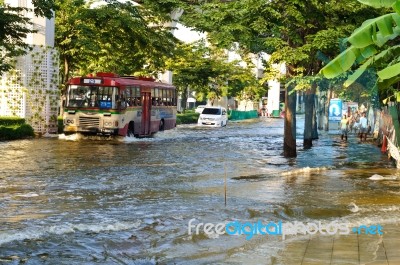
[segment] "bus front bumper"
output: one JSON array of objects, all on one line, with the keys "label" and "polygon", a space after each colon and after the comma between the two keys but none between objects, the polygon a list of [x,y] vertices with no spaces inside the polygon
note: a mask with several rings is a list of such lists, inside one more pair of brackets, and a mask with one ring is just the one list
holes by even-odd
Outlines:
[{"label": "bus front bumper", "polygon": [[81,127],[77,126],[65,125],[64,128],[64,134],[69,134],[78,133],[92,135],[118,135],[118,129],[110,128],[87,127]]}]

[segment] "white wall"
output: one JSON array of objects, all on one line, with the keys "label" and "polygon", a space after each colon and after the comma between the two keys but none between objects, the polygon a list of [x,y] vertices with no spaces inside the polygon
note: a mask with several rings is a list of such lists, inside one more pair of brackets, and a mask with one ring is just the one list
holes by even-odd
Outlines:
[{"label": "white wall", "polygon": [[[32,11],[23,14],[33,22],[32,29],[38,30],[38,33],[29,34],[25,40],[26,43],[32,46],[32,50],[28,52],[25,56],[19,56],[14,70],[2,75],[0,85],[0,115],[24,117],[29,124],[33,127],[36,132],[44,133],[49,132],[57,132],[57,123],[56,119],[58,112],[58,77],[59,69],[58,52],[54,49],[55,21],[54,16],[51,20],[41,17],[36,17]],[[31,0],[5,0],[5,3],[15,7],[25,7],[33,10],[33,6]]]}]

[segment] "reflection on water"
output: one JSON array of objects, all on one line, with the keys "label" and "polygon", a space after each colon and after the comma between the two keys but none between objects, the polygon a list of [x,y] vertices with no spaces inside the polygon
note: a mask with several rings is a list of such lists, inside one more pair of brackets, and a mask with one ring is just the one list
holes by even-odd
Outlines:
[{"label": "reflection on water", "polygon": [[[87,263],[142,264],[167,263],[190,264],[241,261],[251,256],[256,264],[272,258],[284,244],[279,238],[258,236],[247,242],[242,236],[222,236],[211,238],[205,234],[188,235],[188,221],[193,218],[201,222],[219,223],[232,220],[249,221],[276,221],[345,220],[353,224],[364,222],[386,223],[397,221],[400,214],[399,173],[377,147],[367,144],[359,144],[356,138],[350,137],[347,143],[340,141],[339,137],[323,133],[310,150],[302,150],[300,135],[298,142],[298,157],[292,160],[281,157],[283,142],[283,121],[279,119],[265,119],[259,121],[236,123],[230,122],[226,128],[211,129],[188,125],[144,139],[124,138],[101,141],[74,136],[62,136],[58,139],[39,139],[0,143],[2,164],[0,171],[0,206],[2,210],[0,234],[0,261],[11,262],[28,261],[34,264],[46,261],[50,264],[82,264]],[[227,207],[224,206],[224,179],[227,175]],[[383,178],[370,179],[375,173]]]}]

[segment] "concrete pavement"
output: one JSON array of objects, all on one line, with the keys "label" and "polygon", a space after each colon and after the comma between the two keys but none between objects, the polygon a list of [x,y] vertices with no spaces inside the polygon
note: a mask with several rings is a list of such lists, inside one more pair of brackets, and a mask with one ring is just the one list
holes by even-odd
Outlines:
[{"label": "concrete pavement", "polygon": [[334,265],[351,265],[355,264],[359,265],[363,264],[372,265],[400,265],[400,225],[383,225],[383,235],[374,235],[356,234],[327,236],[319,234],[314,235],[307,238],[296,240],[291,240],[282,251],[279,256],[281,257],[278,264],[291,265],[321,265],[325,264]]}]

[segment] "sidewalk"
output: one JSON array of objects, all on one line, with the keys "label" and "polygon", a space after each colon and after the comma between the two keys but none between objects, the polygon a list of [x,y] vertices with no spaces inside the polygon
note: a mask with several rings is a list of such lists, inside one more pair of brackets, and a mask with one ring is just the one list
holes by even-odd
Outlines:
[{"label": "sidewalk", "polygon": [[342,236],[331,236],[317,235],[311,236],[307,239],[289,242],[286,247],[279,256],[282,257],[279,264],[290,265],[321,265],[325,264],[334,265],[356,264],[381,265],[400,265],[400,225],[383,225],[383,230],[384,234],[381,236],[377,235],[353,234]]}]

